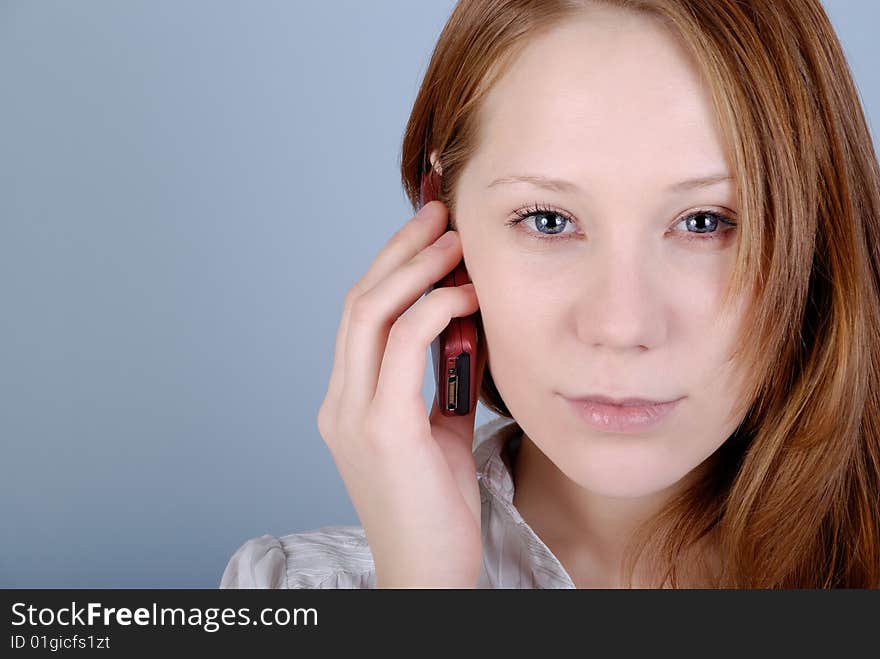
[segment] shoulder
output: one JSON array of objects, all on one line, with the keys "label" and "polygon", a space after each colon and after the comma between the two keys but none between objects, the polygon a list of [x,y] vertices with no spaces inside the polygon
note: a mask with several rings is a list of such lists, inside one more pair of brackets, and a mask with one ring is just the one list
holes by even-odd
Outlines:
[{"label": "shoulder", "polygon": [[232,555],[221,578],[220,588],[251,588],[274,589],[299,588],[375,588],[375,570],[371,553],[362,526],[326,526],[316,529],[278,537],[268,534],[247,540]]}]

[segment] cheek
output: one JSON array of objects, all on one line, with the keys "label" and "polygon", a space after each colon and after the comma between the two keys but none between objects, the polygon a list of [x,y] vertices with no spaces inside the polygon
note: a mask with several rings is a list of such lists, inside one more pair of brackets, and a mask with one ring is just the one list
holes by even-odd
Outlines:
[{"label": "cheek", "polygon": [[496,325],[509,336],[501,337],[514,340],[528,332],[530,327],[541,324],[542,317],[551,323],[554,315],[562,313],[570,306],[571,286],[563,287],[564,281],[558,277],[552,278],[537,276],[536,271],[521,259],[512,258],[500,250],[475,260],[476,268],[469,271],[476,288],[484,318]]},{"label": "cheek", "polygon": [[463,237],[463,253],[469,276],[474,284],[480,304],[481,313],[487,328],[496,325],[508,331],[516,326],[515,322],[517,318],[522,318],[524,309],[531,311],[546,305],[545,286],[541,286],[541,280],[536,281],[534,277],[534,269],[530,270],[527,264],[508,251],[495,248],[487,242],[472,239],[466,242]]},{"label": "cheek", "polygon": [[547,336],[558,335],[558,324],[555,320],[566,303],[539,292],[532,282],[520,273],[500,266],[482,268],[469,273],[475,286],[480,303],[480,311],[485,338],[489,346],[489,364],[495,383],[505,400],[519,397],[519,393],[510,390],[523,388],[532,389],[532,393],[549,385],[543,365],[554,350],[546,341]]},{"label": "cheek", "polygon": [[742,420],[744,412],[743,404],[747,391],[747,386],[750,375],[745,369],[745,364],[741,361],[732,360],[731,356],[735,343],[733,335],[721,335],[717,343],[713,345],[711,350],[705,350],[705,366],[696,373],[700,379],[696,381],[703,407],[698,411],[693,412],[695,416],[705,415],[709,422],[731,434]]},{"label": "cheek", "polygon": [[687,305],[694,314],[694,318],[709,322],[717,317],[720,309],[719,304],[728,282],[732,276],[735,263],[733,250],[729,249],[724,251],[690,252],[680,252],[670,255],[659,262],[660,267],[657,271],[658,280],[664,283],[663,288],[664,292]]}]

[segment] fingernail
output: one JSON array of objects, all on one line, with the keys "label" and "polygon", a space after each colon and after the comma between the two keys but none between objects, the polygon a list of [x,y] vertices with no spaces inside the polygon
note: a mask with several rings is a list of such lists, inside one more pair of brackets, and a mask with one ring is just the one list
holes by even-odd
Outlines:
[{"label": "fingernail", "polygon": [[441,247],[447,247],[451,246],[454,242],[455,238],[454,232],[448,231],[437,240],[435,244]]}]

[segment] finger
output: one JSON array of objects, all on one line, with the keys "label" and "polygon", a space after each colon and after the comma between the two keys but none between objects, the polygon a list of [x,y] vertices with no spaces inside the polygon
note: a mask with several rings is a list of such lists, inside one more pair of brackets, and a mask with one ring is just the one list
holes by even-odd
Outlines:
[{"label": "finger", "polygon": [[[364,411],[373,399],[377,386],[377,382],[390,331],[404,313],[430,286],[443,278],[461,261],[461,245],[456,231],[451,231],[444,234],[452,237],[452,243],[444,247],[436,242],[399,267],[357,300],[353,305],[349,320],[346,348],[346,359],[344,381],[340,402],[347,409]],[[410,395],[421,392],[420,384]],[[422,354],[420,361],[425,362]]]},{"label": "finger", "polygon": [[443,233],[448,221],[447,207],[439,201],[433,201],[424,205],[415,216],[393,235],[366,272],[354,285],[346,295],[336,336],[333,363],[325,400],[335,407],[339,404],[344,386],[347,339],[351,308],[355,300],[398,267],[409,260]]},{"label": "finger", "polygon": [[444,203],[435,200],[425,205],[406,223],[392,235],[377,255],[367,270],[354,286],[361,293],[368,291],[401,265],[407,262],[426,247],[430,245],[446,231],[448,224],[448,210]]},{"label": "finger", "polygon": [[391,410],[401,405],[422,401],[421,391],[426,369],[425,355],[431,343],[450,322],[452,318],[468,316],[476,311],[478,304],[473,283],[458,286],[434,289],[407,313],[396,321],[390,331],[381,362],[373,404],[380,410]]}]

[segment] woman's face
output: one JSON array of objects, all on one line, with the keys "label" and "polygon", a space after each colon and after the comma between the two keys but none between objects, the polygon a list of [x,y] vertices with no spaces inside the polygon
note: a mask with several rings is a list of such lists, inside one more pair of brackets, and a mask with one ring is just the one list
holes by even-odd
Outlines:
[{"label": "woman's face", "polygon": [[[468,269],[479,299],[492,375],[505,403],[526,434],[563,473],[586,489],[609,496],[635,497],[671,487],[713,453],[735,429],[742,418],[731,418],[742,389],[742,375],[729,360],[743,307],[723,316],[720,299],[733,268],[737,230],[703,210],[737,221],[735,182],[729,179],[700,187],[674,186],[689,179],[732,174],[722,149],[707,93],[685,51],[664,28],[648,17],[598,6],[579,20],[533,41],[489,95],[482,111],[482,146],[463,170],[456,197],[456,220]],[[659,427],[640,433],[623,434],[592,429],[575,416],[564,397],[583,397],[594,394],[667,400],[685,397]],[[524,175],[568,180],[568,187],[544,187],[524,182],[492,184],[498,179]],[[536,210],[541,211],[512,226],[507,221]]]}]

